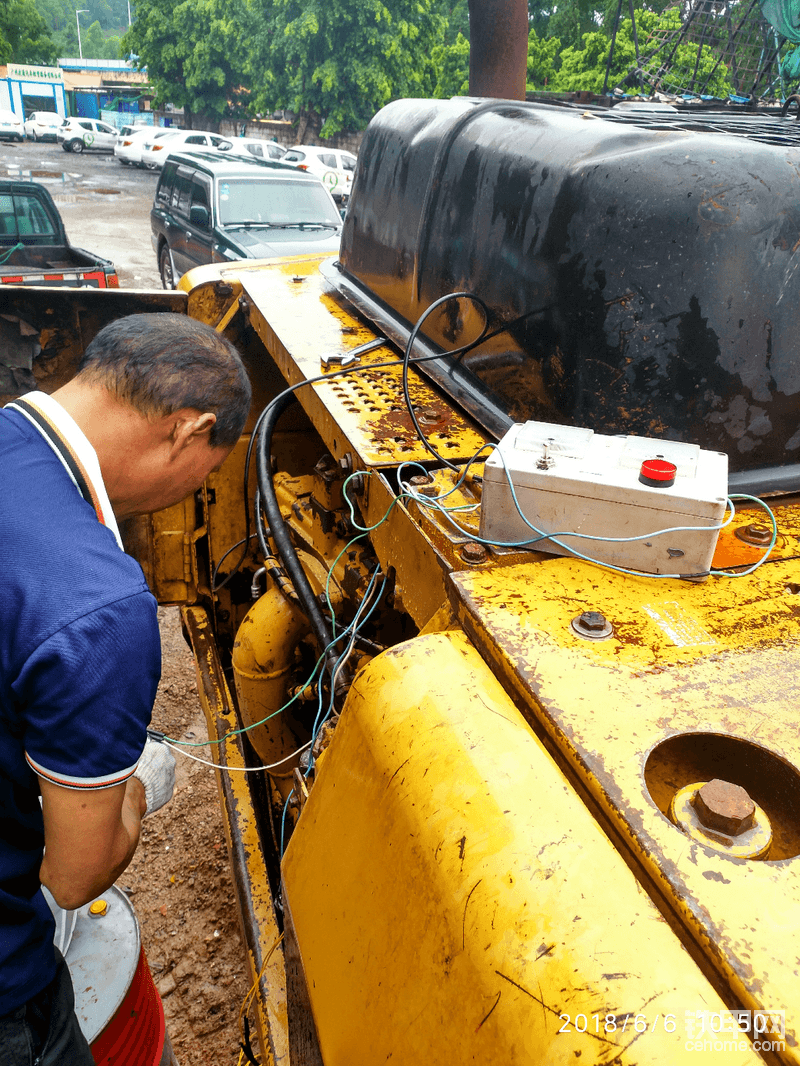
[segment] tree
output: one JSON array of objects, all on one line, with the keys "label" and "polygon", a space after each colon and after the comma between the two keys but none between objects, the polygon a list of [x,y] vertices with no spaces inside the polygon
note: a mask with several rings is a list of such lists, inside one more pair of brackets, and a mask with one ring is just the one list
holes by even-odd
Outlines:
[{"label": "tree", "polygon": [[443,40],[444,22],[435,0],[256,0],[260,5],[259,19],[263,29],[256,39],[251,68],[261,109],[288,108],[300,116],[298,137],[302,142],[309,124],[320,127],[320,136],[329,137],[341,129],[362,129],[377,110],[393,98],[432,95],[436,81],[431,59],[432,48]]},{"label": "tree", "polygon": [[55,45],[49,34],[46,23],[37,10],[33,0],[6,0],[0,6],[0,57],[5,56],[1,61],[23,64],[33,64],[50,65],[54,63],[57,55]]},{"label": "tree", "polygon": [[551,89],[557,77],[556,65],[561,48],[561,39],[556,37],[540,38],[532,27],[529,33],[527,69],[527,86],[529,90],[536,90]]},{"label": "tree", "polygon": [[204,126],[217,129],[224,114],[236,112],[242,98],[247,62],[247,49],[253,30],[249,9],[244,0],[162,0],[138,0],[135,21],[122,39],[123,52],[135,54],[137,69],[146,68],[158,101],[183,107],[187,128],[193,128],[196,119]]},{"label": "tree", "polygon": [[87,30],[82,32],[83,52],[86,57],[98,59],[120,59],[120,52],[121,42],[119,37],[114,35],[106,37],[101,28],[99,21],[94,21]]},{"label": "tree", "polygon": [[438,44],[432,49],[431,56],[436,75],[436,83],[433,95],[436,99],[469,94],[469,69],[470,47],[469,42],[460,32],[452,44]]},{"label": "tree", "polygon": [[[45,21],[60,56],[78,56],[78,47],[76,23],[76,9],[79,5],[73,0],[35,0],[35,5],[39,13]],[[82,17],[82,26],[98,22],[104,37],[111,44],[106,46],[104,54],[95,58],[118,58],[118,50],[112,36],[120,36],[128,29],[128,11],[127,0],[81,0],[83,7],[88,9],[88,14]],[[82,42],[84,39],[84,32],[82,28]],[[131,5],[132,12],[134,8],[132,0]]]},{"label": "tree", "polygon": [[[582,35],[582,48],[568,47],[561,52],[561,65],[552,88],[562,91],[589,91],[601,93],[604,87],[611,40],[604,32],[597,31]],[[697,82],[702,85],[716,66],[715,72],[704,92],[725,98],[731,90],[727,68],[723,63],[717,64],[716,57],[709,46],[704,45],[698,63],[696,45],[680,44],[670,62],[673,69],[682,68],[692,72],[697,62]],[[619,24],[608,82],[608,90],[623,82],[636,67],[635,47],[633,41],[631,19],[622,19]],[[656,30],[678,30],[680,26],[680,12],[676,9],[672,9],[661,15],[648,11],[636,11],[635,16],[641,46],[648,34]]]},{"label": "tree", "polygon": [[445,20],[445,44],[454,44],[460,34],[468,42],[470,37],[470,30],[468,0],[440,0],[438,9],[439,13]]}]

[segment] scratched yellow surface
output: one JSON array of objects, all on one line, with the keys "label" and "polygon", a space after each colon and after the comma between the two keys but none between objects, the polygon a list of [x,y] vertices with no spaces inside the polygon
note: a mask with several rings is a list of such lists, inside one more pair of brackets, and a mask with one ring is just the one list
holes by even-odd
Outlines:
[{"label": "scratched yellow surface", "polygon": [[[240,263],[226,271],[242,284],[245,299],[252,305],[251,322],[290,383],[324,373],[320,358],[323,353],[348,351],[376,337],[376,333],[341,305],[318,269],[324,257],[295,257],[274,263],[255,265]],[[325,441],[335,454],[341,452],[342,433],[367,466],[379,466],[414,460],[430,460],[431,456],[418,439],[406,409],[401,386],[401,371],[398,365],[378,369],[376,364],[399,360],[402,354],[389,345],[362,356],[360,365],[376,368],[331,379],[330,383],[313,386],[323,402],[317,407],[306,391],[299,393],[300,401],[316,414],[315,425],[324,437],[326,422],[340,429],[337,448],[332,440]],[[412,402],[431,416],[426,431],[436,449],[452,460],[467,459],[481,447],[485,440],[456,409],[412,369],[409,379]]]},{"label": "scratched yellow surface", "polygon": [[[748,578],[700,584],[627,578],[575,560],[560,559],[541,564],[451,576],[456,613],[487,659],[526,708],[526,714],[542,724],[578,776],[622,832],[637,863],[656,880],[679,921],[744,1008],[785,1009],[789,1037],[782,1061],[798,1062],[795,1038],[800,1000],[800,780],[800,606],[800,564],[795,559],[767,564]],[[693,780],[698,760],[711,768],[710,774],[744,784],[757,802],[767,807],[780,843],[779,858],[766,862],[731,860],[689,840],[663,814],[670,789]],[[615,628],[613,638],[599,643],[582,640],[571,630],[570,621],[585,610],[600,610]],[[658,773],[653,770],[666,751],[672,753]]]},{"label": "scratched yellow surface", "polygon": [[[724,1012],[719,999],[462,632],[419,637],[378,657],[358,676],[283,863],[283,874],[326,1066],[380,1063],[575,1064],[674,1065],[699,1061],[694,1046],[687,1051],[686,1012]],[[701,1062],[732,1066],[760,1061],[746,1041],[702,1055]]]}]

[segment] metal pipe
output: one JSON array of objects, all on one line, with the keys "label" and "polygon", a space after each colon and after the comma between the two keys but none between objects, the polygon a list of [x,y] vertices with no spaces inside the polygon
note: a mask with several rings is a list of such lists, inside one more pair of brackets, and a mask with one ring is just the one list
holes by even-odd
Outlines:
[{"label": "metal pipe", "polygon": [[528,12],[527,0],[469,0],[470,38],[470,54],[469,87],[470,95],[513,100],[525,100],[527,66]]}]

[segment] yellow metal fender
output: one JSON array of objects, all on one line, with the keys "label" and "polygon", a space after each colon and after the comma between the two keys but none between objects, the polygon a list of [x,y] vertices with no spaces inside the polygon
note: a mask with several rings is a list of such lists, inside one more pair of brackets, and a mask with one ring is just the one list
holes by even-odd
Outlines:
[{"label": "yellow metal fender", "polygon": [[[325,1066],[390,1062],[402,1066],[422,1063],[527,1064],[608,1063],[670,1066],[697,1061],[697,1032],[687,1032],[687,1013],[725,1016],[725,1007],[462,631],[421,636],[376,658],[357,678],[283,861],[284,896],[295,928]],[[700,1048],[703,1062],[738,1066],[761,1061],[745,1036],[729,1034]]]}]

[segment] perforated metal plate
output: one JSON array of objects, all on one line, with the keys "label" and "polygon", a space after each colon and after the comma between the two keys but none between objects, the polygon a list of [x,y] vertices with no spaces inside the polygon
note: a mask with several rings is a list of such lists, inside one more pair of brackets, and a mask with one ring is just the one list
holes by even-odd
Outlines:
[{"label": "perforated metal plate", "polygon": [[[331,291],[318,269],[321,258],[286,260],[256,269],[237,264],[236,277],[241,281],[250,309],[250,321],[291,384],[323,374],[322,354],[349,351],[377,336]],[[432,461],[433,457],[418,438],[403,398],[401,360],[396,350],[388,344],[361,357],[352,373],[332,375],[330,380],[298,391],[298,398],[321,431],[331,438],[326,441],[333,452],[341,453],[341,433],[366,466],[393,466],[406,461]],[[450,460],[464,461],[480,449],[486,438],[452,407],[453,403],[410,370],[410,397],[426,434],[437,451]],[[382,365],[396,359],[397,366]]]}]

